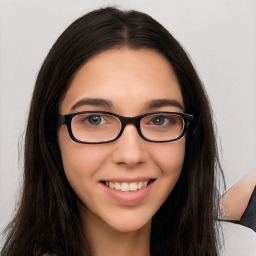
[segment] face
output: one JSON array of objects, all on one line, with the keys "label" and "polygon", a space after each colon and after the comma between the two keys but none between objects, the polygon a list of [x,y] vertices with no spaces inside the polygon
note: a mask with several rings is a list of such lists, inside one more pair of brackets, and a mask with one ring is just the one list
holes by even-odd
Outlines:
[{"label": "face", "polygon": [[[149,224],[152,218],[166,199],[173,189],[180,175],[183,163],[185,150],[185,138],[176,141],[164,143],[154,143],[143,140],[139,135],[134,125],[128,124],[125,128],[120,138],[113,142],[104,144],[83,144],[75,142],[69,136],[66,125],[60,125],[58,133],[58,139],[65,173],[70,184],[80,200],[82,205],[80,209],[82,218],[87,219],[96,224],[102,222],[113,229],[124,232],[137,230]],[[146,49],[134,50],[127,48],[111,49],[97,55],[86,62],[76,75],[59,107],[60,114],[66,114],[84,111],[106,111],[127,117],[132,117],[146,113],[158,111],[184,112],[184,103],[176,76],[171,66],[163,56],[151,50]],[[124,190],[124,187],[136,188],[137,191],[120,191],[119,185]],[[109,184],[114,184],[115,188],[111,188]]]}]

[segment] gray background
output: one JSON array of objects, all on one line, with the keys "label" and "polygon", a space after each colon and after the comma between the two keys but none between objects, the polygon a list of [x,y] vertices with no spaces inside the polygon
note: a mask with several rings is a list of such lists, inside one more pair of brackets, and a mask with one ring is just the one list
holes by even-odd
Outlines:
[{"label": "gray background", "polygon": [[218,140],[221,151],[221,160],[226,178],[227,188],[251,168],[256,165],[256,85],[256,1],[250,0],[159,0],[122,1],[100,0],[89,1],[47,0],[8,0],[0,1],[0,162],[0,233],[13,215],[13,211],[18,200],[22,177],[22,144],[27,114],[35,79],[41,64],[53,43],[65,28],[74,20],[85,13],[96,8],[109,5],[115,5],[124,9],[136,9],[150,14],[167,28],[181,43],[189,53],[209,95],[218,127]]}]

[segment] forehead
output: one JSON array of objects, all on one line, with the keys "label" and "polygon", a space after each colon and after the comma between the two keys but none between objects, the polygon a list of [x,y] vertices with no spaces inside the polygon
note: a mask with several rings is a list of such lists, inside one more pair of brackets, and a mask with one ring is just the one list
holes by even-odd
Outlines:
[{"label": "forehead", "polygon": [[141,112],[146,103],[152,100],[165,99],[175,100],[183,106],[183,101],[180,88],[174,71],[171,65],[165,57],[155,51],[147,49],[142,49],[136,50],[128,48],[115,49],[107,50],[89,59],[76,74],[60,105],[60,111],[62,114],[71,112],[73,106],[78,102],[85,98],[99,98],[109,101],[115,109],[122,111],[127,108],[132,112]]}]

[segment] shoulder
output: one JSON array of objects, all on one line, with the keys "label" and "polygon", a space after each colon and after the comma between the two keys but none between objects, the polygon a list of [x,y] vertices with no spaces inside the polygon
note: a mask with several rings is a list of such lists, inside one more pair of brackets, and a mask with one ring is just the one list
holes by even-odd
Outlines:
[{"label": "shoulder", "polygon": [[238,224],[234,224],[229,222],[221,221],[220,224],[221,230],[220,235],[221,233],[223,234],[222,245],[220,245],[220,256],[255,256],[256,254],[256,233],[251,229],[250,229]]}]

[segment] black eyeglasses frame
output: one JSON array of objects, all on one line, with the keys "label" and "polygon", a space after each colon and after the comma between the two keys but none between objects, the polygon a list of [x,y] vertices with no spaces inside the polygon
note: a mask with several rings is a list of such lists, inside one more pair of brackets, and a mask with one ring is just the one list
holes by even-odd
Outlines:
[{"label": "black eyeglasses frame", "polygon": [[[58,115],[58,125],[60,125],[64,124],[67,126],[69,135],[74,142],[85,144],[103,144],[112,142],[118,139],[122,134],[126,125],[129,124],[133,124],[136,128],[138,132],[141,137],[142,138],[147,141],[157,143],[163,143],[175,141],[181,139],[185,134],[188,127],[189,123],[190,122],[194,120],[194,116],[189,114],[177,112],[171,112],[163,111],[153,112],[147,113],[133,117],[124,117],[111,112],[101,111],[81,111],[83,112],[79,112],[63,115]],[[78,115],[83,114],[91,114],[89,113],[102,114],[106,114],[111,115],[119,119],[121,123],[121,128],[119,134],[114,139],[105,141],[97,142],[89,142],[83,141],[78,139],[73,135],[71,126],[72,118]],[[177,115],[181,117],[183,121],[183,129],[180,135],[176,138],[170,140],[166,140],[162,141],[151,140],[143,136],[141,132],[140,125],[140,121],[145,117],[154,114],[172,114]]]}]

